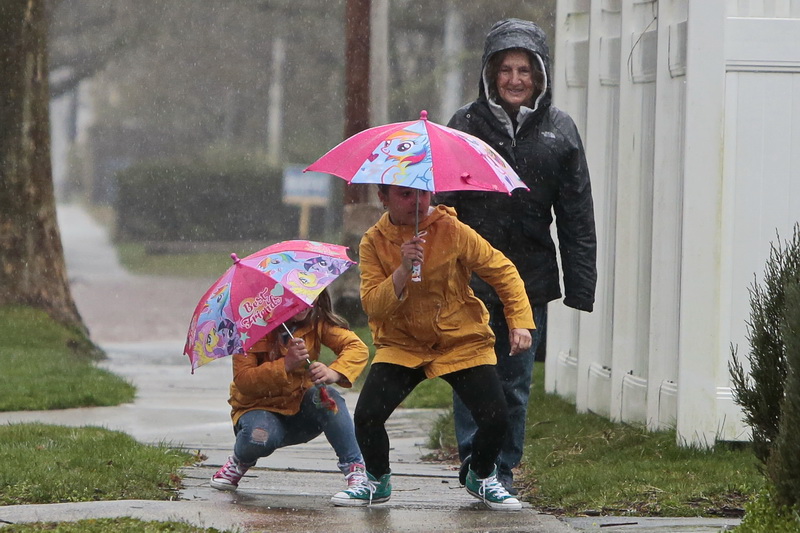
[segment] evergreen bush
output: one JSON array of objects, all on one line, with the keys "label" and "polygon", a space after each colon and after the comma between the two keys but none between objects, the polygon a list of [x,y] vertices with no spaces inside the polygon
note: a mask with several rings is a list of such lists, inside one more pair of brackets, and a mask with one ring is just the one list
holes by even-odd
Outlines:
[{"label": "evergreen bush", "polygon": [[793,508],[777,505],[772,492],[765,490],[758,494],[749,502],[745,506],[745,514],[741,524],[733,530],[737,533],[797,533],[800,529],[800,507]]},{"label": "evergreen bush", "polygon": [[750,289],[751,314],[747,327],[750,350],[747,356],[749,371],[744,367],[734,348],[729,368],[732,380],[733,399],[743,410],[746,423],[751,427],[754,451],[776,491],[776,500],[782,505],[791,505],[800,501],[800,449],[796,436],[796,430],[800,415],[800,331],[798,326],[800,307],[800,228],[795,225],[792,239],[781,246],[779,239],[771,248],[762,285],[754,282]]},{"label": "evergreen bush", "polygon": [[786,288],[786,318],[783,331],[786,354],[787,375],[780,421],[780,429],[767,464],[767,474],[775,489],[775,499],[780,506],[797,507],[800,503],[800,442],[797,431],[800,426],[800,283],[796,280],[790,280]]},{"label": "evergreen bush", "polygon": [[785,251],[779,242],[772,245],[766,266],[764,280],[761,285],[754,282],[749,290],[751,307],[750,318],[747,327],[750,350],[747,356],[750,368],[748,373],[734,348],[729,368],[732,379],[733,400],[743,408],[745,422],[751,427],[755,455],[765,465],[779,431],[780,411],[784,393],[784,386],[787,374],[784,339],[781,331],[785,307],[785,290],[788,280],[800,278],[800,234],[796,224],[792,241],[787,243]]}]

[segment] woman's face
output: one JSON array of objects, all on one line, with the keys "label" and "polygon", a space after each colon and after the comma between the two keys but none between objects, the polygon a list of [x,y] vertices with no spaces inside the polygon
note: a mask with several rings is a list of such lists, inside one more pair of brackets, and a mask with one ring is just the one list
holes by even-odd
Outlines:
[{"label": "woman's face", "polygon": [[[378,194],[381,201],[387,208],[391,222],[396,225],[415,225],[417,216],[420,222],[427,217],[431,199],[431,192],[407,187],[397,186],[389,186],[388,193],[384,194],[379,190]],[[419,203],[417,206],[417,194],[419,194]]]},{"label": "woman's face", "polygon": [[496,78],[496,87],[499,98],[514,111],[518,111],[521,105],[532,107],[535,89],[534,75],[529,56],[526,52],[519,50],[509,50],[501,58]]}]

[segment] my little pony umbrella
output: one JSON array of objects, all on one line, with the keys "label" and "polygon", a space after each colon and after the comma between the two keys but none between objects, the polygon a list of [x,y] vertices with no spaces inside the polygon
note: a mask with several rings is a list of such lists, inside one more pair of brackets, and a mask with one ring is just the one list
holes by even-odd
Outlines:
[{"label": "my little pony umbrella", "polygon": [[403,122],[374,127],[355,134],[329,151],[304,170],[333,174],[351,183],[396,185],[434,192],[471,190],[504,192],[509,194],[516,188],[527,188],[510,165],[490,146],[478,138],[460,131],[427,120],[427,112],[422,110],[419,121]]},{"label": "my little pony umbrella", "polygon": [[345,246],[302,240],[279,242],[241,259],[231,254],[234,263],[203,295],[192,316],[184,352],[189,358],[193,372],[197,367],[219,358],[246,351],[259,339],[299,312],[312,306],[318,295],[340,275],[356,263],[348,258]]}]

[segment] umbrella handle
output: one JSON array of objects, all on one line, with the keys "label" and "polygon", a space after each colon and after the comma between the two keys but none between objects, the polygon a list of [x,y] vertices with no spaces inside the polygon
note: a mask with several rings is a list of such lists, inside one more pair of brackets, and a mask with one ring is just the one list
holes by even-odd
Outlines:
[{"label": "umbrella handle", "polygon": [[[420,190],[416,188],[416,198],[415,221],[415,226],[414,235],[419,237],[419,200]],[[417,263],[412,264],[411,279],[412,282],[421,282],[421,264]]]},{"label": "umbrella handle", "polygon": [[[327,386],[323,383],[314,385],[318,392],[318,398],[314,401],[318,408],[325,408],[335,414],[338,413],[338,406],[335,401],[330,395],[327,390]],[[310,368],[312,361],[307,357],[306,362],[307,369]]]},{"label": "umbrella handle", "polygon": [[414,282],[421,282],[421,265],[418,263],[416,263],[412,265],[411,276],[411,281]]}]

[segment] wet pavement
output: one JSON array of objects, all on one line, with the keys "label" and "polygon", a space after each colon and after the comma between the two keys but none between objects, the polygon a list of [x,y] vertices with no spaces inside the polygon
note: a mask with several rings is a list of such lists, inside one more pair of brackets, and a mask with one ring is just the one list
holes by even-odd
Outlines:
[{"label": "wet pavement", "polygon": [[[109,354],[101,365],[135,384],[139,393],[133,403],[119,406],[51,411],[0,413],[0,423],[39,422],[73,426],[99,426],[126,432],[143,443],[168,443],[206,456],[200,464],[183,469],[184,485],[176,502],[135,500],[14,506],[0,506],[0,524],[40,521],[70,521],[88,518],[129,516],[146,520],[175,520],[232,531],[329,532],[498,532],[567,533],[575,531],[709,533],[728,529],[740,521],[733,519],[664,519],[605,517],[563,519],[534,511],[527,503],[520,512],[490,512],[460,486],[455,465],[425,461],[428,432],[440,411],[427,409],[400,409],[389,419],[393,490],[391,501],[368,508],[338,508],[329,503],[330,496],[345,487],[344,479],[336,468],[336,455],[322,436],[306,444],[278,450],[249,471],[234,494],[211,489],[208,479],[226,459],[234,444],[227,401],[230,359],[218,360],[191,373],[189,363],[182,351],[191,312],[213,279],[186,279],[137,276],[128,273],[120,266],[105,230],[78,206],[59,206],[58,213],[73,296],[93,339]],[[357,398],[356,392],[343,391],[351,413]]]}]

